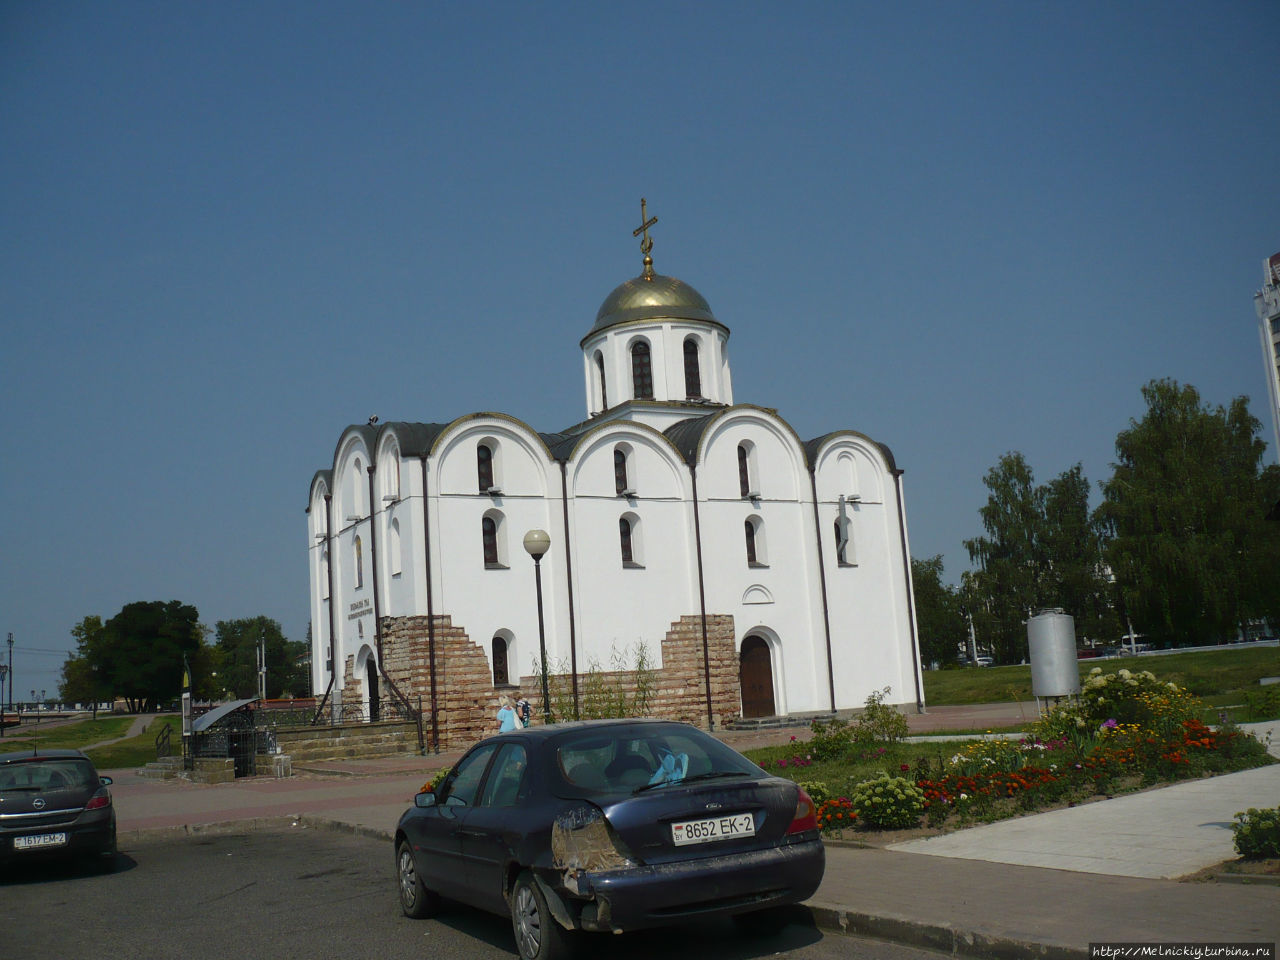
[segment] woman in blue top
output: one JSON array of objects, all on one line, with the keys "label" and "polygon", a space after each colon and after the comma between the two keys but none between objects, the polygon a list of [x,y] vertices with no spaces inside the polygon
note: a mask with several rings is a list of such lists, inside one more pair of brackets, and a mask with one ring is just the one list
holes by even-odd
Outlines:
[{"label": "woman in blue top", "polygon": [[499,732],[504,733],[516,729],[518,724],[516,711],[513,708],[511,702],[507,696],[500,697],[500,708],[497,714],[499,726]]}]

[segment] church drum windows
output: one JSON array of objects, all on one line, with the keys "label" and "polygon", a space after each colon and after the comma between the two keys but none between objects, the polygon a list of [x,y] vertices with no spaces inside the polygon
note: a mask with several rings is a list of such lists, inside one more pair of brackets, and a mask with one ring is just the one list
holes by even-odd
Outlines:
[{"label": "church drum windows", "polygon": [[638,340],[632,345],[631,350],[633,381],[633,394],[636,399],[653,399],[654,394],[651,352],[649,344],[642,340]]},{"label": "church drum windows", "polygon": [[699,350],[697,340],[691,337],[684,341],[683,347],[686,396],[689,399],[700,399],[702,396],[700,380]]},{"label": "church drum windows", "polygon": [[361,589],[363,586],[363,566],[362,557],[363,551],[361,538],[357,535],[354,539],[354,583],[355,589]]},{"label": "church drum windows", "polygon": [[594,357],[599,379],[600,391],[601,409],[604,410],[608,409],[607,383],[603,355],[601,351],[596,351]]}]

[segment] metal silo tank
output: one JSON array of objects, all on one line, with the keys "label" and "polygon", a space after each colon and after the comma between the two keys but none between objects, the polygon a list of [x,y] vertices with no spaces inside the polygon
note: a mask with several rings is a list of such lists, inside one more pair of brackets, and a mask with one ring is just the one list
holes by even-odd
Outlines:
[{"label": "metal silo tank", "polygon": [[1037,698],[1054,698],[1079,694],[1081,687],[1079,676],[1073,618],[1058,609],[1042,611],[1028,620],[1027,627],[1032,680],[1032,693]]}]

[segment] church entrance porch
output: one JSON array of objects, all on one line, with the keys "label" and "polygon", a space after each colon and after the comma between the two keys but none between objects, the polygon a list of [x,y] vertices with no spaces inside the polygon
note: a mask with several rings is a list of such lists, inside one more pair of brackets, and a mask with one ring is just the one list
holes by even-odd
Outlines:
[{"label": "church entrance porch", "polygon": [[760,636],[752,635],[744,639],[740,656],[739,676],[742,702],[742,716],[746,719],[774,716],[776,712],[774,697],[772,664],[768,643]]}]

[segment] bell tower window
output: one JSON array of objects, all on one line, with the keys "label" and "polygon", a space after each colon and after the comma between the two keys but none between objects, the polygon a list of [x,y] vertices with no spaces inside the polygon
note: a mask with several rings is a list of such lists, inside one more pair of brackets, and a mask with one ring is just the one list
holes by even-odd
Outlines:
[{"label": "bell tower window", "polygon": [[639,399],[653,399],[653,386],[652,363],[649,344],[644,341],[638,341],[631,347],[634,398]]},{"label": "bell tower window", "polygon": [[603,354],[601,351],[597,351],[594,358],[598,373],[600,389],[601,410],[608,410],[608,403],[607,386]]},{"label": "bell tower window", "polygon": [[686,397],[690,399],[697,399],[702,397],[700,378],[699,353],[697,340],[691,337],[683,343]]}]

